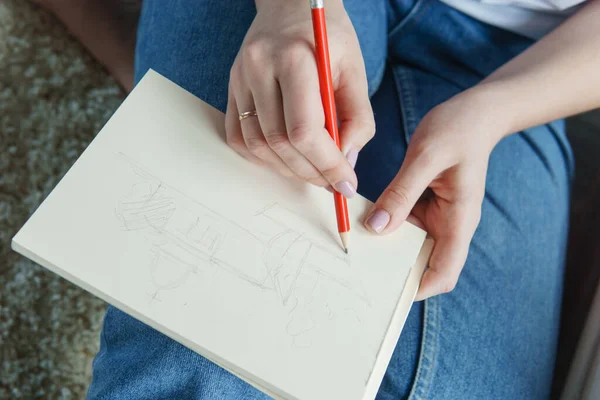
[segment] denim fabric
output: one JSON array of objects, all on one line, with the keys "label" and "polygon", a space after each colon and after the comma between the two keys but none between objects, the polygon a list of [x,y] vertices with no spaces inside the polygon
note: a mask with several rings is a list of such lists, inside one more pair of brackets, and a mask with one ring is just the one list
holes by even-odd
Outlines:
[{"label": "denim fabric", "polygon": [[[566,238],[568,226],[569,187],[573,163],[562,120],[510,136],[500,142],[491,155],[481,221],[472,241],[467,261],[455,291],[414,304],[376,399],[544,399],[549,397],[557,340]],[[532,44],[532,40],[480,23],[436,0],[345,0],[345,4],[357,32],[364,57],[377,127],[376,137],[362,150],[357,165],[360,193],[374,201],[399,170],[411,136],[422,117],[436,105],[471,86]],[[136,58],[136,82],[151,67],[219,109],[225,111],[229,69],[255,13],[254,1],[179,0],[173,1],[144,0]],[[105,318],[100,351],[94,362],[93,380],[88,395],[89,399],[264,399],[264,395],[202,357],[115,308],[109,307]]]}]

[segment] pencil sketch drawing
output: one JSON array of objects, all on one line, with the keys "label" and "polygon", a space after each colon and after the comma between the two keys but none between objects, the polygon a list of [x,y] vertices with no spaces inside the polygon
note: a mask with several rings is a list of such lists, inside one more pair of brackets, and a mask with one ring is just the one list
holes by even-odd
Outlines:
[{"label": "pencil sketch drawing", "polygon": [[[294,347],[308,347],[311,342],[311,332],[320,325],[339,318],[348,318],[360,324],[360,312],[351,305],[359,304],[361,308],[370,307],[371,302],[351,264],[349,256],[342,252],[336,243],[326,243],[310,236],[310,224],[303,217],[274,202],[252,214],[252,226],[244,227],[156,178],[123,154],[118,154],[116,159],[127,164],[133,178],[129,191],[120,198],[115,208],[115,215],[122,229],[128,232],[143,234],[150,244],[149,255],[149,271],[154,288],[149,301],[160,301],[161,293],[178,288],[193,275],[210,276],[221,271],[226,272],[261,291],[272,292],[275,300],[288,312],[289,319],[285,327]],[[333,295],[332,287],[338,288]]]}]

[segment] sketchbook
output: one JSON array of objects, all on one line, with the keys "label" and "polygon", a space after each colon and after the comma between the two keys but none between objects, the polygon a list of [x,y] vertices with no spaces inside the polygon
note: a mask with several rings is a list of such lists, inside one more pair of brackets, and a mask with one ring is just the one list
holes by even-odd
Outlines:
[{"label": "sketchbook", "polygon": [[321,188],[289,180],[246,161],[224,143],[224,115],[154,71],[149,71],[12,241],[13,249],[165,334],[212,361],[276,399],[328,399],[359,400],[374,399],[411,306],[432,247],[424,231],[406,222],[396,233],[382,237],[367,232],[361,222],[370,202],[359,196],[349,200],[352,247],[347,256],[342,249],[338,238],[332,195]]}]

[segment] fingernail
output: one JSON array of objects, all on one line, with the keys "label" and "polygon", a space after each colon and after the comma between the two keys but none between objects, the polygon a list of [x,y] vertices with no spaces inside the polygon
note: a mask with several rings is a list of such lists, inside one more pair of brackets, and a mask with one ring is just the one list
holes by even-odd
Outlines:
[{"label": "fingernail", "polygon": [[382,209],[378,209],[367,219],[366,224],[370,226],[375,232],[380,233],[383,231],[390,221],[390,217],[389,213]]},{"label": "fingernail", "polygon": [[346,157],[349,163],[352,167],[354,170],[357,160],[358,156],[358,152],[357,150],[353,148],[354,149],[350,149],[346,155]]},{"label": "fingernail", "polygon": [[349,198],[353,197],[356,193],[356,189],[347,181],[343,181],[336,183],[334,186],[335,190],[336,190],[341,193],[344,197]]},{"label": "fingernail", "polygon": [[331,193],[333,193],[333,189],[331,185],[328,186],[324,188]]}]

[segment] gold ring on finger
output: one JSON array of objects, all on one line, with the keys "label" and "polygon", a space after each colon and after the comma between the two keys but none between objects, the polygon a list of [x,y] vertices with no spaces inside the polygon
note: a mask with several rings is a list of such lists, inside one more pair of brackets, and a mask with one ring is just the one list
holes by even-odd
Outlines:
[{"label": "gold ring on finger", "polygon": [[257,116],[257,114],[256,110],[251,110],[253,111],[248,111],[240,113],[239,116],[239,120],[241,121],[245,119],[253,116]]}]

